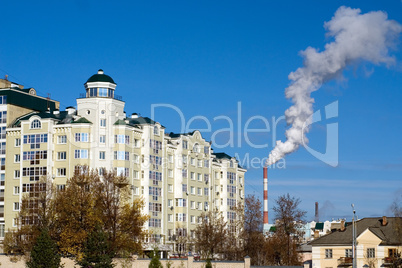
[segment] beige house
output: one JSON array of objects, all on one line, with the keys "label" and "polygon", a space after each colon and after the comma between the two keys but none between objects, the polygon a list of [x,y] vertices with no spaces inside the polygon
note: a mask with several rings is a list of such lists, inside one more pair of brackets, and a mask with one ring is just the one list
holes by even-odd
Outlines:
[{"label": "beige house", "polygon": [[[378,218],[364,218],[356,222],[356,235],[357,239],[356,254],[357,267],[392,267],[392,264],[396,262],[397,258],[397,253],[402,253],[402,218],[394,217],[390,218],[384,217]],[[334,230],[330,233],[314,240],[310,243],[312,246],[312,268],[329,267],[352,267],[353,258],[352,249],[352,223],[342,225],[340,229]]]},{"label": "beige house", "polygon": [[[38,107],[33,107],[36,102],[29,104],[20,103],[15,109],[9,106],[13,103],[12,97],[7,96],[4,105],[0,104],[0,110],[13,111],[13,117],[4,122],[4,151],[2,163],[5,167],[0,173],[5,181],[0,188],[3,192],[4,202],[0,202],[3,207],[4,218],[0,218],[0,237],[4,237],[4,230],[16,228],[16,219],[20,206],[22,195],[29,192],[42,190],[37,184],[42,177],[49,177],[59,189],[64,188],[68,178],[72,177],[75,169],[82,165],[88,165],[91,169],[115,171],[119,175],[124,174],[129,180],[132,199],[143,197],[146,203],[143,211],[151,217],[146,227],[153,234],[147,241],[149,248],[156,244],[159,249],[167,251],[181,251],[192,250],[179,241],[182,236],[193,235],[193,231],[201,220],[202,212],[218,209],[229,222],[237,217],[234,208],[238,202],[243,202],[244,194],[244,177],[246,170],[240,167],[236,159],[224,153],[214,153],[210,143],[204,139],[199,131],[179,134],[165,132],[165,126],[147,117],[142,117],[134,113],[128,117],[124,111],[125,103],[120,96],[115,94],[116,84],[112,78],[100,70],[86,81],[84,91],[78,99],[76,107],[67,107],[64,112],[59,110],[59,103],[45,98]],[[0,97],[8,91],[16,91],[20,94],[27,94],[22,87],[15,88],[10,84],[4,84],[4,89],[0,89]]]}]

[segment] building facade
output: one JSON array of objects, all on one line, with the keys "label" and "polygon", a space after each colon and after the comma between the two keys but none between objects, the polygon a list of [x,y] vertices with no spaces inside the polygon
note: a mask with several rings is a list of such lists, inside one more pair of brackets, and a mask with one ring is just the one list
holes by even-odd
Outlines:
[{"label": "building facade", "polygon": [[[128,178],[133,200],[142,197],[145,201],[144,213],[150,216],[146,228],[153,234],[148,240],[149,246],[157,244],[162,249],[177,251],[185,250],[184,245],[178,243],[180,236],[193,235],[193,231],[201,219],[202,212],[219,210],[229,222],[237,218],[234,208],[238,202],[244,202],[244,177],[246,170],[240,167],[236,159],[224,153],[214,153],[209,142],[204,139],[199,131],[179,134],[165,132],[165,127],[149,118],[133,114],[127,117],[124,111],[125,102],[115,93],[116,83],[100,69],[97,74],[91,76],[85,84],[85,92],[78,98],[76,107],[67,107],[64,111],[60,111],[58,102],[40,97],[14,85],[4,85],[0,92],[1,97],[6,96],[6,105],[1,107],[7,110],[7,118],[3,124],[0,155],[3,167],[0,173],[3,182],[1,188],[5,202],[0,200],[0,210],[3,203],[4,218],[0,218],[4,237],[4,230],[16,228],[16,220],[23,194],[42,189],[37,185],[43,177],[51,178],[58,189],[63,189],[68,178],[72,177],[76,168],[85,165],[100,172],[104,169],[113,171]],[[44,101],[36,107],[27,106],[23,103],[15,106],[7,94],[8,90]]]},{"label": "building facade", "polygon": [[[383,217],[381,218],[364,218],[356,222],[356,267],[368,267],[372,268],[381,267],[398,267],[397,262],[400,266],[402,263],[400,256],[402,249],[402,237],[401,233],[402,222],[402,218],[394,217],[391,218]],[[353,260],[352,243],[353,239],[352,232],[352,225],[343,222],[339,229],[333,230],[328,234],[313,240],[310,244],[312,247],[312,268],[327,267],[352,267]]]}]

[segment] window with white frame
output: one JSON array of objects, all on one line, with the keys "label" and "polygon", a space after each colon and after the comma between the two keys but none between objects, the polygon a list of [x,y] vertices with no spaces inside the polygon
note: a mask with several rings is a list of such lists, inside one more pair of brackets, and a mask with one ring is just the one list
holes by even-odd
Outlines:
[{"label": "window with white frame", "polygon": [[190,172],[190,176],[191,180],[195,180],[195,173],[194,172]]},{"label": "window with white frame", "polygon": [[118,144],[129,144],[130,137],[128,136],[130,135],[126,135],[118,134],[120,135],[115,135],[115,143]]},{"label": "window with white frame", "polygon": [[67,136],[65,135],[61,135],[57,137],[58,144],[66,144],[67,142]]},{"label": "window with white frame", "polygon": [[154,126],[153,130],[153,134],[156,135],[160,136],[159,135],[159,130],[158,126]]},{"label": "window with white frame", "polygon": [[191,223],[194,224],[195,224],[195,217],[193,214],[191,217]]},{"label": "window with white frame", "polygon": [[195,195],[195,187],[193,186],[191,186],[190,189],[191,194]]},{"label": "window with white frame", "polygon": [[66,168],[58,168],[57,171],[57,175],[58,177],[62,177],[66,176]]},{"label": "window with white frame", "polygon": [[129,175],[129,168],[121,167],[117,167],[115,168],[117,176],[123,176],[128,177]]},{"label": "window with white frame", "polygon": [[173,200],[172,199],[168,199],[168,206],[169,208],[173,206]]},{"label": "window with white frame", "polygon": [[101,160],[105,160],[105,158],[106,152],[104,151],[100,151],[99,154],[99,159]]},{"label": "window with white frame", "polygon": [[182,148],[184,149],[188,149],[188,142],[183,140],[182,144]]},{"label": "window with white frame", "polygon": [[168,161],[169,163],[173,163],[173,155],[168,155]]},{"label": "window with white frame", "polygon": [[367,258],[375,258],[375,248],[367,248]]},{"label": "window with white frame", "polygon": [[16,147],[20,147],[21,145],[21,139],[20,138],[16,138],[15,141],[15,145]]},{"label": "window with white frame", "polygon": [[100,119],[100,127],[106,127],[106,119]]},{"label": "window with white frame", "polygon": [[197,164],[198,167],[202,167],[203,162],[202,164],[203,161],[201,160],[196,161],[198,162],[198,166]]},{"label": "window with white frame", "polygon": [[134,139],[134,146],[135,148],[139,148],[140,146],[140,140],[138,139]]},{"label": "window with white frame", "polygon": [[14,202],[13,210],[15,211],[19,211],[20,209],[20,203],[18,202]]},{"label": "window with white frame", "polygon": [[124,160],[128,161],[129,159],[129,152],[127,151],[114,151],[114,160]]},{"label": "window with white frame", "polygon": [[173,185],[172,184],[168,184],[168,192],[173,192]]},{"label": "window with white frame", "polygon": [[207,167],[208,169],[209,165],[209,160],[204,160],[204,167]]},{"label": "window with white frame", "polygon": [[199,144],[197,143],[195,143],[193,147],[193,151],[196,153],[199,153],[200,151]]},{"label": "window with white frame", "polygon": [[176,213],[176,221],[181,222],[186,222],[187,218],[186,220],[186,214],[184,213]]},{"label": "window with white frame", "polygon": [[204,146],[204,152],[205,154],[209,154],[209,146]]},{"label": "window with white frame", "polygon": [[133,190],[134,188],[133,192],[134,190],[134,195],[139,195],[139,187],[135,186],[134,186]]},{"label": "window with white frame", "polygon": [[133,178],[135,179],[139,179],[139,171],[135,170],[133,172]]},{"label": "window with white frame", "polygon": [[195,201],[191,201],[190,204],[191,205],[191,209],[195,209]]},{"label": "window with white frame", "polygon": [[197,194],[201,196],[202,194],[202,188],[198,187],[197,190]]},{"label": "window with white frame", "polygon": [[202,174],[200,173],[197,174],[197,179],[198,181],[202,181]]},{"label": "window with white frame", "polygon": [[133,154],[133,162],[138,164],[140,161],[140,156],[137,154]]},{"label": "window with white frame", "polygon": [[106,135],[100,135],[99,138],[99,142],[102,144],[106,143]]},{"label": "window with white frame", "polygon": [[198,210],[202,210],[202,202],[197,202],[197,208]]},{"label": "window with white frame", "polygon": [[173,214],[168,214],[168,220],[169,222],[173,222]]},{"label": "window with white frame", "polygon": [[332,249],[325,249],[325,258],[328,259],[332,259],[333,255]]},{"label": "window with white frame", "polygon": [[191,157],[190,161],[191,165],[195,166],[195,158]]},{"label": "window with white frame", "polygon": [[20,192],[20,187],[18,186],[14,186],[13,194],[16,195],[18,195]]},{"label": "window with white frame", "polygon": [[31,124],[31,129],[40,129],[41,127],[41,122],[37,119],[36,119],[32,121]]},{"label": "window with white frame", "polygon": [[16,154],[15,156],[14,154],[14,161],[15,163],[19,163],[20,161],[20,154]]},{"label": "window with white frame", "polygon": [[345,249],[345,257],[353,257],[353,254],[352,249]]},{"label": "window with white frame", "polygon": [[75,133],[75,141],[78,142],[87,142],[89,141],[89,137],[88,133]]},{"label": "window with white frame", "polygon": [[79,150],[75,150],[75,155],[74,153],[75,159],[88,159],[88,150],[84,149],[77,149]]},{"label": "window with white frame", "polygon": [[173,176],[173,171],[174,170],[170,169],[168,171],[168,177],[172,178]]},{"label": "window with white frame", "polygon": [[16,179],[20,178],[20,170],[15,170],[14,173],[14,178]]},{"label": "window with white frame", "polygon": [[66,160],[66,152],[57,152],[57,160]]}]

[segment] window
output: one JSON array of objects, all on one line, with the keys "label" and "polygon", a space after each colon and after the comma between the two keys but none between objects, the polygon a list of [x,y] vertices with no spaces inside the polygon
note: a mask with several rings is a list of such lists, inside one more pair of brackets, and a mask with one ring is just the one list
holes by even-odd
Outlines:
[{"label": "window", "polygon": [[19,211],[20,207],[20,203],[18,202],[14,202],[14,205],[13,210],[15,211]]},{"label": "window", "polygon": [[101,143],[105,143],[106,141],[106,135],[100,135],[99,143],[100,142]]},{"label": "window", "polygon": [[118,144],[129,144],[130,137],[127,135],[122,135],[118,134],[120,135],[115,135],[115,143]]},{"label": "window", "polygon": [[192,215],[191,218],[191,223],[193,223],[194,225],[195,221],[195,216]]},{"label": "window", "polygon": [[168,177],[172,178],[173,176],[173,170],[169,169],[168,172]]},{"label": "window", "polygon": [[37,119],[36,119],[32,121],[31,124],[31,129],[40,129],[41,127],[41,122]]},{"label": "window", "polygon": [[193,151],[196,153],[199,153],[200,151],[199,144],[197,143],[195,143],[193,147]]},{"label": "window", "polygon": [[75,159],[87,159],[88,157],[88,150],[84,149],[80,149],[82,150],[75,150]]},{"label": "window", "polygon": [[205,154],[209,154],[209,147],[208,146],[204,146],[204,152]]},{"label": "window", "polygon": [[125,151],[114,151],[114,160],[127,160],[128,162],[129,158],[129,152]]},{"label": "window", "polygon": [[20,170],[15,170],[14,173],[14,178],[16,179],[20,178]]},{"label": "window", "polygon": [[190,189],[191,194],[195,195],[195,187],[193,186],[191,186]]},{"label": "window", "polygon": [[191,209],[195,209],[195,201],[191,201],[190,204],[191,205]]},{"label": "window", "polygon": [[75,141],[78,142],[88,142],[88,133],[75,133]]},{"label": "window", "polygon": [[134,147],[139,148],[140,147],[140,143],[139,139],[134,139]]},{"label": "window", "polygon": [[7,111],[4,111],[0,112],[0,123],[6,123],[7,113]]},{"label": "window", "polygon": [[136,170],[134,170],[133,173],[133,178],[135,179],[139,179],[139,172]]},{"label": "window", "polygon": [[99,154],[99,159],[101,160],[105,160],[105,153],[107,152],[103,151],[100,151]]},{"label": "window", "polygon": [[168,192],[173,192],[173,186],[174,185],[170,184],[168,186]]},{"label": "window", "polygon": [[188,149],[188,142],[187,141],[183,141],[182,144],[182,148],[184,149]]},{"label": "window", "polygon": [[173,155],[168,155],[168,161],[169,163],[173,163]]},{"label": "window", "polygon": [[57,155],[57,159],[60,160],[66,160],[66,152],[58,152]]},{"label": "window", "polygon": [[16,138],[15,141],[15,145],[16,147],[20,147],[21,145],[21,139],[20,138]]},{"label": "window", "polygon": [[134,191],[134,195],[139,195],[139,188],[140,187],[134,186],[133,191]]},{"label": "window", "polygon": [[332,249],[325,249],[325,258],[328,259],[332,259],[332,255],[333,257],[332,253]]},{"label": "window", "polygon": [[197,179],[198,181],[202,181],[202,174],[200,173],[197,174]]},{"label": "window", "polygon": [[182,172],[182,176],[183,178],[187,178],[187,169],[183,169]]},{"label": "window", "polygon": [[101,97],[106,97],[108,96],[108,92],[107,88],[98,88],[98,96]]},{"label": "window", "polygon": [[202,195],[202,188],[198,187],[197,189],[197,193],[198,195]]},{"label": "window", "polygon": [[7,104],[7,97],[5,94],[4,96],[0,96],[0,104]]},{"label": "window", "polygon": [[209,160],[204,160],[204,165],[205,167],[209,167]]},{"label": "window", "polygon": [[204,174],[204,181],[207,185],[209,182],[209,174]]},{"label": "window", "polygon": [[46,176],[47,174],[47,167],[28,167],[22,169],[22,176],[31,178],[30,179],[30,181],[37,181],[39,180],[41,176]]},{"label": "window", "polygon": [[6,127],[0,127],[0,139],[6,139]]},{"label": "window", "polygon": [[195,160],[196,159],[192,158],[190,160],[191,165],[195,166]]},{"label": "window", "polygon": [[187,205],[187,200],[182,198],[177,198],[176,201],[176,206],[179,207],[186,207]]},{"label": "window", "polygon": [[204,161],[201,160],[196,161],[198,162],[198,167],[202,167],[202,162]]},{"label": "window", "polygon": [[158,135],[159,137],[159,130],[158,126],[154,126],[153,131],[154,135]]},{"label": "window", "polygon": [[60,184],[56,186],[57,188],[56,187],[57,191],[64,191],[65,189],[65,185],[64,184]]},{"label": "window", "polygon": [[168,199],[168,206],[169,208],[173,206],[173,200],[172,199]]},{"label": "window", "polygon": [[186,155],[182,155],[183,164],[187,164],[187,156]]},{"label": "window", "polygon": [[367,248],[367,258],[375,258],[375,248]]},{"label": "window", "polygon": [[6,142],[2,142],[1,144],[0,142],[0,154],[5,154],[6,152]]},{"label": "window", "polygon": [[16,154],[15,156],[14,154],[14,161],[15,163],[19,163],[20,161],[20,154]]},{"label": "window", "polygon": [[173,215],[172,214],[168,214],[168,220],[169,222],[173,222]]},{"label": "window", "polygon": [[57,137],[58,143],[59,144],[66,144],[67,142],[67,137],[66,135],[62,135]]},{"label": "window", "polygon": [[396,248],[392,248],[388,249],[388,257],[393,258],[394,258],[398,257],[398,253]]},{"label": "window", "polygon": [[129,172],[129,168],[122,167],[119,167],[115,168],[115,169],[117,176],[123,176],[128,177],[130,175]]},{"label": "window", "polygon": [[197,202],[197,208],[198,210],[202,210],[202,202]]},{"label": "window", "polygon": [[352,249],[345,249],[345,257],[353,257],[353,254]]},{"label": "window", "polygon": [[57,171],[57,176],[61,177],[65,177],[66,175],[66,168],[58,168]]},{"label": "window", "polygon": [[140,158],[139,155],[135,154],[133,154],[133,162],[138,164],[140,162]]},{"label": "window", "polygon": [[100,119],[100,127],[106,127],[106,119]]},{"label": "window", "polygon": [[209,188],[205,187],[207,188],[204,188],[204,195],[207,196],[209,195]]},{"label": "window", "polygon": [[14,195],[18,195],[20,192],[20,187],[18,186],[14,186],[14,190],[13,193]]},{"label": "window", "polygon": [[176,213],[176,221],[182,222],[186,222],[186,214],[184,213]]},{"label": "window", "polygon": [[187,191],[187,184],[182,184],[182,191],[186,193]]}]

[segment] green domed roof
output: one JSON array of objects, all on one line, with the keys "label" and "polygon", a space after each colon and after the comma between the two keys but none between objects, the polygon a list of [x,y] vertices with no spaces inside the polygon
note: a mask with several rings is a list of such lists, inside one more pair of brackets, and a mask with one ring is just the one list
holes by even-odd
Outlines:
[{"label": "green domed roof", "polygon": [[87,81],[87,83],[90,82],[106,82],[116,84],[113,79],[109,76],[104,74],[103,70],[101,69],[99,69],[97,74],[92,75]]}]

